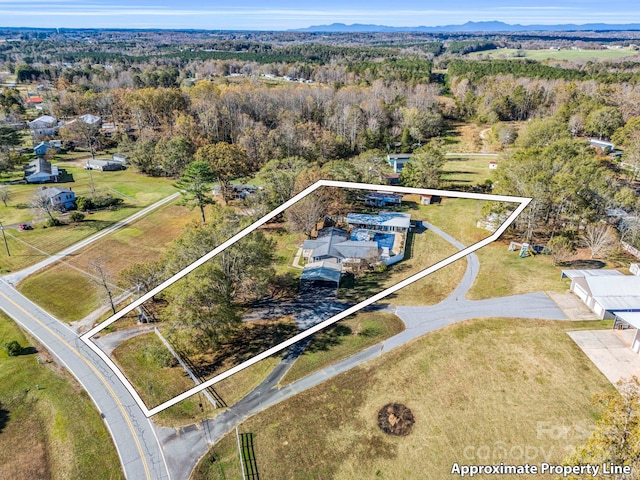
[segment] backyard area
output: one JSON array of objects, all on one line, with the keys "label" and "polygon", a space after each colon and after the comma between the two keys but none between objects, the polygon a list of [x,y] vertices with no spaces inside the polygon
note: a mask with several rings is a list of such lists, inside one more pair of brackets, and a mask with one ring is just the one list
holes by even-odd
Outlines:
[{"label": "backyard area", "polygon": [[[613,387],[566,334],[566,330],[611,328],[607,322],[561,322],[503,319],[472,320],[444,328],[296,396],[249,419],[238,428],[241,433],[252,434],[260,478],[317,479],[333,478],[343,480],[369,478],[403,479],[416,478],[416,471],[426,478],[443,478],[449,474],[452,463],[486,464],[484,449],[504,448],[506,453],[498,461],[518,462],[516,447],[527,448],[532,462],[561,462],[573,451],[571,446],[583,442],[598,414],[591,403],[593,393],[610,391]],[[194,473],[194,480],[241,479],[241,475],[234,432],[226,436],[205,456]],[[416,422],[407,437],[393,437],[382,433],[377,424],[378,410],[389,402],[402,403],[411,409]],[[548,435],[540,429],[540,424],[570,428],[566,438]]]}]

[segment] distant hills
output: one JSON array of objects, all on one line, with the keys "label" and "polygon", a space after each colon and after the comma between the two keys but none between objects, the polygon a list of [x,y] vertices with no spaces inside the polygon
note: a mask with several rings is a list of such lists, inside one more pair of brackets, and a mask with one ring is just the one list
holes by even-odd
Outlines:
[{"label": "distant hills", "polygon": [[355,24],[347,25],[343,23],[335,23],[328,25],[317,25],[304,28],[287,30],[294,32],[325,32],[329,33],[338,32],[366,33],[371,32],[468,32],[519,32],[542,31],[617,31],[640,30],[640,24],[608,24],[604,23],[578,24],[536,25],[509,24],[498,21],[472,22],[470,21],[460,25],[450,25],[429,27],[425,26],[409,27],[397,27],[368,24]]}]

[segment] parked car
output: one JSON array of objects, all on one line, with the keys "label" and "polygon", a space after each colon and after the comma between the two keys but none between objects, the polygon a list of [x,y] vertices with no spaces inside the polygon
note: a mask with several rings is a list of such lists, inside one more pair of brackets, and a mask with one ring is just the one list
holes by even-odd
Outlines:
[{"label": "parked car", "polygon": [[21,223],[20,225],[19,223],[18,229],[21,231],[29,230],[33,230],[33,226],[29,224],[25,223]]}]

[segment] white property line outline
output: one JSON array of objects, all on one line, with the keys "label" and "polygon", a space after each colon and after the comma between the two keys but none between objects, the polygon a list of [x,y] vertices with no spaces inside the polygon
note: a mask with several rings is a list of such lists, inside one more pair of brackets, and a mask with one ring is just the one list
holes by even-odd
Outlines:
[{"label": "white property line outline", "polygon": [[[131,394],[146,416],[150,417],[272,355],[279,352],[342,319],[380,300],[442,268],[495,241],[531,202],[531,198],[429,189],[425,189],[325,180],[319,180],[268,214],[251,224],[193,263],[177,273],[80,337],[112,370]],[[90,339],[95,335],[203,264],[231,245],[268,222],[288,208],[320,187],[331,187],[392,192],[410,194],[436,195],[449,198],[462,198],[513,203],[520,204],[496,231],[485,239],[463,249],[452,255],[351,307],[319,323],[287,340],[216,376],[151,409],[147,407],[133,386],[111,358]]]}]

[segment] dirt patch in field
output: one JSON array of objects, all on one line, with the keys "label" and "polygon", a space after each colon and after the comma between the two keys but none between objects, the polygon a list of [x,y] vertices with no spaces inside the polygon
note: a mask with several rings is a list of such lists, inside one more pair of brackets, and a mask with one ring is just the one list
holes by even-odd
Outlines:
[{"label": "dirt patch in field", "polygon": [[406,436],[410,434],[415,421],[413,414],[409,408],[402,404],[391,403],[384,406],[378,413],[378,425],[383,432],[390,435],[401,436]]}]

